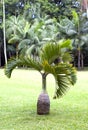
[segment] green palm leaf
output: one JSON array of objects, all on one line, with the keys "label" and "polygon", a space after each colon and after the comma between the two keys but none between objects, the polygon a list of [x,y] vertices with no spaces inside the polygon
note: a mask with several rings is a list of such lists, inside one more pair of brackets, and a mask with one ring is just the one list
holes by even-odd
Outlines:
[{"label": "green palm leaf", "polygon": [[29,39],[24,39],[21,41],[20,42],[18,46],[19,51],[20,50],[26,47],[29,47],[27,46],[31,44],[31,40]]},{"label": "green palm leaf", "polygon": [[40,63],[35,61],[34,60],[30,58],[25,56],[26,57],[21,57],[18,59],[16,59],[14,58],[9,61],[5,68],[5,74],[9,79],[11,76],[11,74],[13,70],[16,66],[24,66],[22,65],[29,67],[30,68],[34,68],[36,70],[41,71],[42,69],[42,67]]},{"label": "green palm leaf", "polygon": [[47,73],[47,74],[51,74],[50,73],[54,75],[55,73],[54,67],[51,65],[45,60],[44,60],[42,64],[43,68],[43,71]]},{"label": "green palm leaf", "polygon": [[69,87],[75,84],[77,79],[76,78],[76,72],[74,67],[71,66],[73,65],[67,64],[61,64],[60,66],[56,66],[58,67],[54,70],[56,70],[56,74],[54,75],[56,80],[56,85],[57,83],[56,88],[56,89],[55,93],[54,98],[59,97],[65,94]]},{"label": "green palm leaf", "polygon": [[64,62],[68,62],[69,61],[70,63],[73,59],[73,57],[70,53],[69,55],[69,52],[65,52],[62,57],[62,61]]},{"label": "green palm leaf", "polygon": [[18,42],[19,43],[21,39],[19,36],[15,35],[13,37],[9,39],[8,43],[17,43]]},{"label": "green palm leaf", "polygon": [[67,48],[71,49],[72,45],[71,47],[71,40],[69,39],[65,40],[61,40],[58,44],[60,45],[60,48]]},{"label": "green palm leaf", "polygon": [[72,11],[73,21],[74,23],[78,28],[79,24],[79,18],[78,14],[74,11]]},{"label": "green palm leaf", "polygon": [[6,66],[5,67],[5,74],[9,79],[11,76],[11,74],[12,72],[15,67],[20,65],[21,66],[22,65],[22,61],[19,59],[12,58],[14,59],[10,59],[10,60]]},{"label": "green palm leaf", "polygon": [[64,75],[59,75],[57,76],[56,85],[57,83],[56,87],[56,91],[54,92],[56,92],[54,96],[54,98],[58,98],[64,95],[68,89],[70,85],[68,81],[66,76]]},{"label": "green palm leaf", "polygon": [[58,58],[59,55],[60,57],[60,48],[57,44],[53,43],[55,44],[47,43],[49,44],[46,44],[42,50],[41,57],[41,59],[42,61],[47,60],[49,64],[50,62],[50,64],[53,63],[56,58]]},{"label": "green palm leaf", "polygon": [[66,52],[66,48],[71,48],[71,41],[69,40],[65,40],[67,41],[63,41],[56,43],[50,43],[46,44],[42,50],[41,57],[42,61],[46,60],[51,64],[56,60],[54,59],[58,59],[57,58],[62,56],[62,54],[64,54],[62,49],[64,49],[64,52]]}]

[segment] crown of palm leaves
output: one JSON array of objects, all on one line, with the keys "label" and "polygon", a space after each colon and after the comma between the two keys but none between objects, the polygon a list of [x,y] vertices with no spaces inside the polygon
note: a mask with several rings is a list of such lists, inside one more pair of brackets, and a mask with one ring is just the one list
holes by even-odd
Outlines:
[{"label": "crown of palm leaves", "polygon": [[[75,84],[76,82],[76,71],[74,67],[66,61],[67,62],[64,62],[62,61],[56,64],[54,63],[55,59],[57,59],[59,57],[64,56],[61,54],[65,53],[63,54],[67,53],[67,47],[68,49],[71,43],[71,41],[70,40],[66,40],[56,44],[55,43],[53,44],[50,43],[46,44],[45,45],[40,52],[40,55],[38,60],[32,59],[28,54],[23,56],[24,55],[19,56],[19,58],[17,59],[11,59],[8,63],[5,68],[5,73],[9,79],[11,76],[11,74],[13,70],[16,66],[20,66],[23,65],[28,67],[33,68],[36,70],[38,70],[42,75],[42,72],[48,74],[50,73],[54,75],[56,82],[57,86],[56,84],[55,90],[56,88],[54,98],[62,96],[70,86]],[[62,52],[61,49],[65,49],[66,50]],[[68,62],[69,60],[67,56]],[[68,55],[70,56],[69,52]]]}]

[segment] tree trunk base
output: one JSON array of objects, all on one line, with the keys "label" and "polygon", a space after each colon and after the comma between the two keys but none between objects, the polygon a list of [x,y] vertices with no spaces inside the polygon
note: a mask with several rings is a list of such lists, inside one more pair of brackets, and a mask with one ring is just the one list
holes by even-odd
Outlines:
[{"label": "tree trunk base", "polygon": [[42,115],[44,115],[49,114],[50,108],[50,100],[48,94],[46,92],[42,92],[39,96],[38,98],[37,107],[37,114]]}]

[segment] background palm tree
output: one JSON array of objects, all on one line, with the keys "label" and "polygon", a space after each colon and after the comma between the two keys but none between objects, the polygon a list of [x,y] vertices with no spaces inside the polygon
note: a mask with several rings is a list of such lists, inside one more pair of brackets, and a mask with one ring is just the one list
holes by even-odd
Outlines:
[{"label": "background palm tree", "polygon": [[[67,49],[69,49],[71,44],[71,41],[69,40],[65,40],[67,41],[61,41],[57,43],[48,43],[44,45],[40,51],[39,59],[37,60],[30,57],[26,51],[22,55],[22,51],[18,59],[15,58],[9,61],[5,68],[5,74],[10,78],[13,70],[16,66],[20,66],[22,65],[26,66],[30,68],[34,68],[35,70],[39,71],[42,77],[42,92],[39,96],[37,104],[37,113],[40,114],[48,114],[50,110],[50,102],[46,87],[46,78],[48,74],[52,74],[54,77],[56,82],[54,98],[61,97],[71,85],[74,85],[76,81],[76,72],[74,66],[73,68],[71,64],[69,64],[69,60],[71,57]],[[56,58],[57,59],[60,58],[62,59],[58,62],[55,62]],[[65,59],[64,57],[65,55]],[[68,58],[69,56],[70,58]]]},{"label": "background palm tree", "polygon": [[[17,16],[12,16],[5,22],[7,23],[6,26],[6,33],[7,35],[6,36],[9,44],[15,44],[16,46],[16,55],[18,58],[18,47],[19,43],[27,37],[28,30],[30,26],[30,24],[21,16],[15,17]],[[27,43],[29,43],[30,42],[27,38]]]},{"label": "background palm tree", "polygon": [[67,18],[61,20],[60,23],[58,23],[60,35],[59,37],[62,38],[63,36],[66,40],[68,38],[72,39],[73,43],[72,42],[73,46],[73,49],[76,49],[78,60],[78,65],[77,63],[78,69],[81,69],[81,63],[83,63],[83,58],[80,58],[84,56],[83,55],[82,51],[83,53],[82,49],[86,43],[87,45],[88,39],[88,23],[85,16],[83,15],[85,14],[81,14],[79,15],[74,11],[72,11],[72,16],[73,16],[72,20],[70,20]]},{"label": "background palm tree", "polygon": [[[43,18],[34,18],[36,19],[32,20],[32,24],[27,21],[24,19],[21,18],[23,17],[18,17],[12,16],[7,22],[7,27],[6,29],[8,42],[13,44],[13,43],[17,44],[17,49],[21,50],[25,48],[29,48],[28,53],[31,53],[33,57],[36,57],[38,55],[39,49],[40,49],[42,45],[46,43],[46,41],[50,41],[50,40],[54,39],[55,34],[57,31],[56,23],[55,19],[50,19],[49,16],[47,16]],[[12,27],[13,25],[13,29]]]},{"label": "background palm tree", "polygon": [[44,44],[48,41],[50,41],[54,40],[55,35],[57,31],[56,23],[55,19],[50,19],[49,16],[47,16],[43,18],[35,18],[33,22],[28,31],[28,38],[30,41],[31,42],[30,45],[26,44],[24,43],[26,43],[26,39],[20,42],[19,45],[19,50],[23,48],[24,48],[25,44],[28,49],[29,47],[28,52],[28,53],[32,54],[34,58],[35,57],[38,56],[39,51],[43,45]]}]

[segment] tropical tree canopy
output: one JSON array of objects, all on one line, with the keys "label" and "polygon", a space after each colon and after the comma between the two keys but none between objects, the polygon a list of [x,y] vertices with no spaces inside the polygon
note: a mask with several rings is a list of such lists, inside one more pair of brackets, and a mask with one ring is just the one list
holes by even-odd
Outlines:
[{"label": "tropical tree canopy", "polygon": [[[75,84],[76,82],[76,72],[75,68],[68,62],[72,59],[71,58],[69,51],[67,50],[71,48],[71,41],[69,40],[65,40],[67,41],[63,41],[56,43],[48,43],[44,45],[40,51],[40,55],[38,59],[34,59],[30,57],[31,56],[27,54],[29,53],[26,53],[22,55],[22,52],[18,59],[15,58],[10,60],[6,66],[5,69],[5,73],[9,79],[11,76],[11,74],[13,70],[16,66],[22,66],[22,65],[26,66],[30,68],[33,68],[41,73],[41,75],[46,75],[51,74],[55,77],[56,83],[57,84],[55,88],[55,93],[54,98],[62,96],[70,86]],[[56,63],[55,62],[56,58],[57,59],[60,58],[62,59]],[[64,60],[64,55],[67,60]],[[68,58],[69,56],[70,58]]]},{"label": "tropical tree canopy", "polygon": [[83,57],[83,49],[85,49],[84,46],[88,46],[87,42],[88,40],[88,23],[85,16],[84,17],[84,13],[79,14],[79,15],[74,11],[72,11],[72,18],[71,20],[67,18],[61,20],[59,24],[58,22],[58,26],[60,31],[59,37],[62,38],[64,37],[65,39],[69,38],[72,39],[73,43],[72,41],[73,49],[73,53],[75,49],[76,51],[77,52],[73,54],[79,54],[77,55],[78,57],[78,68],[80,69],[82,63],[82,67],[84,66],[83,63],[83,61],[80,61],[84,59],[80,57]]},{"label": "tropical tree canopy", "polygon": [[[87,17],[88,13],[87,8],[87,0],[51,0],[44,0],[46,1],[38,0],[4,0],[5,4],[4,3],[5,10],[4,8],[5,13],[6,25],[6,38],[4,41],[6,40],[6,48],[7,58],[11,57],[13,53],[9,47],[8,43],[11,43],[10,48],[12,47],[13,49],[15,46],[16,53],[13,54],[17,54],[18,49],[24,47],[24,46],[29,47],[30,45],[30,49],[29,50],[33,52],[33,56],[34,55],[38,54],[38,52],[42,45],[46,43],[46,41],[54,40],[58,40],[56,39],[55,38],[56,34],[59,34],[58,37],[59,35],[58,39],[63,39],[63,37],[68,38],[76,37],[73,39],[77,38],[76,36],[78,29],[77,25],[74,23],[72,11],[75,10],[77,14],[79,17],[81,16],[85,17],[85,22],[79,21],[79,29],[80,33],[82,30],[84,34],[84,28],[85,30],[85,36],[87,33]],[[3,20],[3,4],[1,0],[0,2],[0,25],[1,33],[4,26],[2,26]],[[4,59],[3,53],[5,49],[3,47],[3,51],[1,53],[2,56],[1,61]],[[3,39],[2,35],[0,35],[1,43],[2,45],[3,43]],[[84,47],[83,43],[85,39],[83,35],[82,40],[82,46]],[[85,53],[85,54],[87,58],[87,53]],[[87,37],[86,39],[86,44],[87,42]],[[88,50],[84,51],[87,52],[87,51]],[[84,60],[88,61],[85,59],[84,59]],[[85,24],[80,24],[83,23]],[[78,47],[78,42],[77,45]],[[58,27],[59,25],[59,29]],[[65,29],[64,27],[65,25]]]}]

